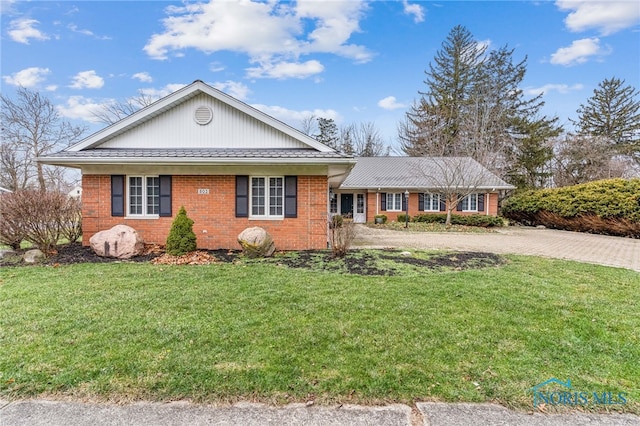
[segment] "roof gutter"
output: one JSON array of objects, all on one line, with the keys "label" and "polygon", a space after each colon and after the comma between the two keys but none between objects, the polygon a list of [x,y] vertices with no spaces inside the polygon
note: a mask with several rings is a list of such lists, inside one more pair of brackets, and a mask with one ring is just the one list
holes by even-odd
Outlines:
[{"label": "roof gutter", "polygon": [[143,157],[129,158],[125,157],[99,158],[81,158],[59,157],[38,157],[37,161],[43,164],[64,166],[95,165],[103,164],[108,165],[116,165],[120,164],[135,165],[146,165],[150,164],[159,165],[181,165],[181,166],[198,164],[199,165],[228,165],[271,164],[322,165],[351,165],[355,164],[355,159],[331,158],[314,159],[304,158],[272,158],[266,157],[244,158],[191,158],[187,161],[170,157]]}]

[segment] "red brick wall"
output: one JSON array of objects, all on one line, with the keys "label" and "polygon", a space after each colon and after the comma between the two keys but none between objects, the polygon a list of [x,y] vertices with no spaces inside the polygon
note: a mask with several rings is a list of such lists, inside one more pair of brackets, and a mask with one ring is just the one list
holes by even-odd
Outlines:
[{"label": "red brick wall", "polygon": [[[373,222],[376,212],[386,215],[388,221],[397,221],[398,215],[406,213],[403,211],[380,211],[380,200],[381,194],[376,195],[376,193],[367,193],[367,222]],[[498,193],[489,193],[485,195],[485,209],[481,212],[463,212],[454,210],[452,214],[467,215],[479,214],[486,215],[487,203],[489,208],[488,215],[497,216],[498,212]],[[425,213],[447,213],[445,212],[426,212],[418,210],[419,202],[418,197],[418,193],[409,193],[409,215],[412,216]],[[376,199],[378,205],[376,209]]]},{"label": "red brick wall", "polygon": [[[173,220],[180,207],[184,206],[189,217],[193,220],[199,248],[208,249],[238,249],[237,236],[247,227],[260,226],[272,235],[277,249],[288,250],[313,249],[323,249],[327,247],[326,221],[328,184],[326,176],[297,176],[297,218],[286,218],[282,220],[253,220],[235,217],[235,176],[172,176],[172,205],[173,217],[163,217],[155,219],[139,219],[111,216],[111,180],[109,175],[83,175],[83,244],[88,245],[90,237],[98,231],[108,229],[117,224],[125,224],[137,230],[146,242],[164,245]],[[197,193],[198,188],[208,188],[210,193],[203,195]]]}]

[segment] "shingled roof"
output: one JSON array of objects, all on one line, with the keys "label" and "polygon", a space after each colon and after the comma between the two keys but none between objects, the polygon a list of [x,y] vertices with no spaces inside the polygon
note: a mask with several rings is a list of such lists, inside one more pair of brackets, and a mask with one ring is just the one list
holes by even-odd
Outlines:
[{"label": "shingled roof", "polygon": [[340,187],[340,189],[353,190],[359,189],[380,190],[425,190],[442,188],[445,182],[450,183],[458,179],[463,187],[464,181],[474,181],[474,188],[490,190],[515,189],[515,187],[507,183],[470,157],[364,157],[358,158],[355,166]]}]

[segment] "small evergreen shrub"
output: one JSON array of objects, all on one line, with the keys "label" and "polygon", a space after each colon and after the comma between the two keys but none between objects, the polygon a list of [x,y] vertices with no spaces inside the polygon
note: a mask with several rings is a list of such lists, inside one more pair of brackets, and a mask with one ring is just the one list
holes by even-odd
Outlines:
[{"label": "small evergreen shrub", "polygon": [[[415,216],[414,218],[414,222],[433,223],[437,223],[444,224],[446,221],[446,214],[424,213],[426,214],[420,214]],[[452,216],[452,222],[453,220],[453,214]]]},{"label": "small evergreen shrub", "polygon": [[185,208],[182,206],[172,224],[166,243],[166,253],[176,256],[180,256],[196,250],[197,246],[197,241],[195,233],[193,231],[193,225],[194,221],[188,218]]},{"label": "small evergreen shrub", "polygon": [[512,220],[527,225],[543,225],[550,228],[625,236],[640,238],[640,179],[608,179],[565,187],[521,192],[509,198],[503,207],[502,214]]}]

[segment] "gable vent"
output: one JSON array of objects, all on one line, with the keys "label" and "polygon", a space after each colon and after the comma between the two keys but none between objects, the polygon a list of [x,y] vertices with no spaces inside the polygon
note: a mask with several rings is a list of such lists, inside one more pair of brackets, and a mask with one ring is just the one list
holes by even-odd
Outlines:
[{"label": "gable vent", "polygon": [[211,108],[207,106],[199,106],[195,111],[194,115],[194,119],[198,124],[203,125],[209,124],[212,121],[213,115]]}]

